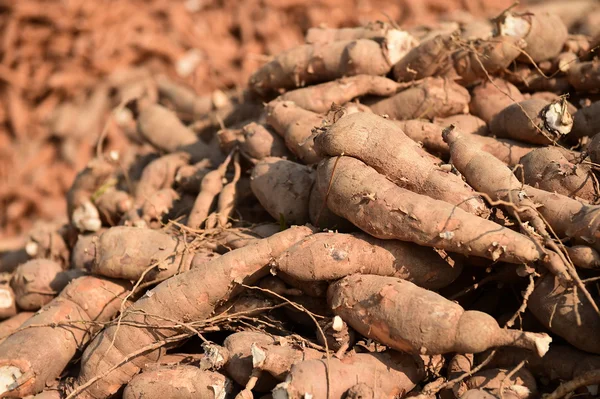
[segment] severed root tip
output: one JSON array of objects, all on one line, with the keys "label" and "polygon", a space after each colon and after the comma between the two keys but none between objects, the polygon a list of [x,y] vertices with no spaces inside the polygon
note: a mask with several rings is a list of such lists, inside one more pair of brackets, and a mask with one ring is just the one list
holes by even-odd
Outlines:
[{"label": "severed root tip", "polygon": [[566,106],[563,101],[559,102],[554,102],[541,109],[540,116],[544,122],[545,129],[557,138],[570,133],[573,126],[573,119]]},{"label": "severed root tip", "polygon": [[273,399],[294,399],[303,397],[299,395],[295,395],[293,390],[288,390],[289,387],[291,389],[290,385],[287,381],[277,385],[272,391],[272,395]]},{"label": "severed root tip", "polygon": [[72,222],[75,227],[80,231],[87,231],[94,232],[99,230],[102,225],[97,208],[91,203],[91,202],[87,201],[81,205],[74,210],[72,216]]},{"label": "severed root tip", "polygon": [[517,339],[516,345],[530,350],[535,350],[539,357],[542,357],[548,352],[551,341],[552,343],[552,338],[548,334],[542,333],[538,333],[524,332],[514,331],[520,335]]},{"label": "severed root tip", "polygon": [[452,143],[459,137],[460,137],[460,133],[456,130],[456,125],[452,124],[443,129],[442,134],[443,141],[450,145]]},{"label": "severed root tip", "polygon": [[251,352],[252,358],[253,368],[261,369],[265,361],[266,357],[266,352],[255,343],[252,343],[251,348]]},{"label": "severed root tip", "polygon": [[37,256],[39,249],[39,244],[32,240],[30,240],[26,243],[25,248],[25,250],[28,255],[33,258]]},{"label": "severed root tip", "polygon": [[202,344],[202,346],[205,355],[202,359],[200,365],[203,370],[218,370],[222,368],[229,360],[230,354],[227,348],[211,343],[206,342]]},{"label": "severed root tip", "polygon": [[228,395],[232,390],[232,388],[231,383],[229,379],[225,378],[223,383],[222,384],[218,384],[212,385],[210,386],[214,393],[214,398],[217,399],[224,399],[228,397]]},{"label": "severed root tip", "polygon": [[529,32],[531,28],[531,24],[525,19],[519,16],[515,16],[510,13],[504,13],[502,22],[498,26],[500,36],[511,36],[515,37],[524,38]]},{"label": "severed root tip", "polygon": [[418,41],[408,32],[396,29],[391,29],[386,33],[385,40],[385,45],[387,53],[388,62],[392,65],[394,65],[402,59],[410,50],[418,45]]},{"label": "severed root tip", "polygon": [[22,370],[15,366],[11,365],[0,366],[0,396],[4,397],[4,394],[13,390],[19,387],[20,383],[19,379],[23,376]]}]

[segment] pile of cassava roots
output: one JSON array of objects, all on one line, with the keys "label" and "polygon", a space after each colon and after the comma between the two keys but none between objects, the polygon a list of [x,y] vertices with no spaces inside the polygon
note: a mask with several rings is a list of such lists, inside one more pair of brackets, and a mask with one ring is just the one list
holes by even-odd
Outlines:
[{"label": "pile of cassava roots", "polygon": [[349,399],[440,398],[595,398],[600,391],[600,60],[595,58],[600,39],[596,23],[600,7],[592,2],[568,1],[507,9],[491,21],[462,14],[460,22],[404,29],[391,22],[374,22],[354,28],[310,28],[303,44],[276,55],[253,73],[246,88],[201,96],[165,75],[126,70],[111,76],[104,87],[119,101],[105,123],[120,128],[129,151],[116,151],[105,147],[106,127],[95,149],[96,156],[77,175],[66,196],[69,223],[36,223],[23,247],[0,255],[0,397],[71,398]]}]

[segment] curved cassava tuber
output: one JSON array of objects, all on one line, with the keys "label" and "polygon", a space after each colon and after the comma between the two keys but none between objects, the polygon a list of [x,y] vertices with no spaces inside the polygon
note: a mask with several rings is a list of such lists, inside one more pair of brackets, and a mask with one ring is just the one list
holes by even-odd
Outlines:
[{"label": "curved cassava tuber", "polygon": [[409,282],[392,277],[356,274],[344,278],[330,285],[328,292],[328,302],[335,313],[360,333],[394,349],[417,354],[441,354],[454,352],[465,353],[478,353],[495,346],[515,346],[534,350],[542,356],[547,352],[552,339],[547,334],[526,332],[515,330],[502,329],[494,318],[485,313],[476,311],[466,311],[459,305],[433,292],[420,288]]}]

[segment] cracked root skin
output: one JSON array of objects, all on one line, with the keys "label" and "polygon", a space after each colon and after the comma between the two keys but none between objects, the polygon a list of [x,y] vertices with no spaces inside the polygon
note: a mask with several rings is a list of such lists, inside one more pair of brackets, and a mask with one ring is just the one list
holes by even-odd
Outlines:
[{"label": "cracked root skin", "polygon": [[[293,366],[285,382],[278,385],[273,391],[273,399],[303,399],[309,396],[313,399],[343,399],[346,391],[358,383],[364,383],[374,390],[376,398],[391,399],[398,397],[411,390],[424,376],[424,370],[417,364],[411,355],[391,351],[389,352],[356,354],[351,356],[347,356],[342,360],[335,358],[329,358],[329,371],[326,371],[327,360],[311,360],[302,362]],[[330,377],[330,382],[328,387],[327,373]]]},{"label": "cracked root skin", "polygon": [[[535,243],[527,237],[497,224],[466,212],[448,203],[429,198],[398,187],[371,167],[356,159],[344,156],[337,158],[331,158],[320,163],[317,172],[317,188],[323,193],[329,192],[327,199],[327,207],[333,212],[344,217],[369,234],[380,239],[398,239],[453,252],[501,260],[512,263],[530,263],[539,259],[540,254]],[[335,174],[331,180],[336,163]]]},{"label": "cracked root skin", "polygon": [[197,367],[186,365],[178,365],[174,366],[165,366],[144,372],[135,376],[126,387],[123,393],[123,399],[162,399],[169,398],[192,399],[198,398],[209,399],[225,399],[232,389],[231,381],[226,377],[218,372],[204,371]]},{"label": "cracked root skin", "polygon": [[310,282],[335,280],[354,273],[372,274],[398,277],[412,282],[427,289],[435,290],[450,285],[462,270],[462,263],[449,263],[433,249],[395,240],[380,240],[364,234],[346,234],[323,232],[308,237],[293,246],[278,258],[275,262],[277,269],[297,279]]},{"label": "cracked root skin", "polygon": [[589,165],[583,164],[579,164],[577,154],[562,150],[558,147],[545,147],[532,151],[521,159],[523,179],[526,184],[551,192],[555,192],[561,194],[571,197],[577,197],[590,202],[594,201],[596,194],[593,179],[593,173]]},{"label": "cracked root skin", "polygon": [[279,97],[283,100],[290,101],[305,109],[316,113],[325,114],[331,109],[333,103],[339,105],[348,103],[355,98],[367,95],[386,97],[395,93],[401,86],[396,82],[385,77],[365,75],[356,76],[344,78],[322,84],[294,90],[286,93]]},{"label": "cracked root skin", "polygon": [[545,354],[551,339],[548,335],[503,329],[498,324],[495,319],[485,313],[474,311],[466,311],[459,305],[433,292],[421,288],[409,282],[397,278],[355,274],[331,284],[327,295],[329,304],[335,313],[361,334],[397,350],[418,354],[477,353],[496,346],[517,346],[537,351],[541,355]]},{"label": "cracked root skin", "polygon": [[387,115],[393,119],[406,119],[444,117],[468,112],[468,105],[470,101],[470,96],[468,91],[463,87],[451,80],[439,77],[428,77],[419,83],[391,97],[383,99],[369,105],[373,112],[380,115]]},{"label": "cracked root skin", "polygon": [[[8,337],[0,345],[0,373],[5,373],[13,367],[17,367],[22,375],[17,381],[18,388],[9,394],[21,397],[39,392],[47,385],[58,377],[77,352],[91,338],[91,333],[97,329],[97,325],[92,324],[79,323],[59,328],[51,327],[51,323],[65,323],[78,320],[87,321],[95,320],[100,322],[110,320],[120,307],[122,296],[127,290],[124,283],[88,276],[77,279],[65,288],[59,296],[26,321],[23,326],[34,325],[48,325],[48,327],[40,327],[21,330]],[[0,386],[0,395],[6,391],[6,383],[3,391]],[[6,376],[0,378],[6,382]]]},{"label": "cracked root skin", "polygon": [[353,76],[361,74],[374,75],[384,75],[389,72],[393,64],[389,58],[386,46],[372,40],[364,39],[340,41],[324,44],[311,44],[299,46],[278,54],[273,61],[268,63],[258,70],[250,77],[249,86],[255,91],[261,93],[301,87],[305,85],[329,81],[346,76]]},{"label": "cracked root skin", "polygon": [[396,185],[411,191],[453,204],[466,211],[478,215],[486,214],[487,209],[483,201],[458,175],[444,171],[439,166],[442,161],[424,150],[415,142],[405,135],[398,125],[377,115],[365,113],[355,113],[340,119],[315,138],[316,149],[323,155],[338,156],[342,154],[359,159],[390,179]]},{"label": "cracked root skin", "polygon": [[[234,282],[251,284],[267,274],[269,262],[293,244],[313,232],[309,227],[293,227],[282,232],[239,249],[230,252],[210,262],[205,263],[190,271],[173,277],[157,286],[136,302],[131,309],[179,320],[201,320],[209,316],[220,302],[228,299],[235,295]],[[77,381],[79,386],[95,376],[103,373],[116,364],[123,360],[125,356],[160,340],[175,335],[177,331],[167,327],[163,328],[155,327],[139,328],[122,324],[117,335],[116,326],[108,327],[90,343],[83,354],[80,374]],[[136,358],[115,370],[83,392],[80,398],[105,398],[119,390],[121,386],[129,381],[145,364],[161,355],[155,351]],[[123,322],[137,322],[170,326],[171,322],[142,315],[138,313],[129,312],[122,318]]]},{"label": "cracked root skin", "polygon": [[178,238],[158,230],[144,229],[135,227],[117,226],[109,229],[101,235],[95,247],[95,260],[92,265],[92,272],[97,275],[137,281],[151,265],[156,264],[156,266],[146,274],[146,280],[163,279],[171,276],[179,270],[186,270],[193,257],[190,253],[186,260],[188,264],[184,264],[185,243]]},{"label": "cracked root skin", "polygon": [[[587,300],[583,296],[579,290],[576,291],[572,288],[566,288],[560,285],[552,275],[546,275],[536,285],[535,289],[529,299],[528,308],[541,323],[552,332],[562,337],[574,347],[591,353],[600,354],[600,341],[597,333],[600,329],[600,319]],[[581,320],[581,325],[577,324],[576,308]]]},{"label": "cracked root skin", "polygon": [[253,169],[250,183],[252,191],[261,204],[276,221],[283,217],[286,223],[293,224],[303,224],[309,222],[309,198],[314,179],[314,173],[310,168],[298,163],[279,158],[271,157],[262,160]]}]

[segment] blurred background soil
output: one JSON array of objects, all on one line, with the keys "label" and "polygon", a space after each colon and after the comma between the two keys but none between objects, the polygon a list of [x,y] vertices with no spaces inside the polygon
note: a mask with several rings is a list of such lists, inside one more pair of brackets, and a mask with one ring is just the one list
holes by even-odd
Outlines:
[{"label": "blurred background soil", "polygon": [[423,24],[435,24],[448,18],[468,18],[464,11],[477,16],[494,16],[513,2],[504,0],[401,0],[391,1],[369,0],[225,0],[221,1],[199,0],[174,1],[168,0],[13,0],[0,3],[0,251],[21,245],[21,235],[37,220],[64,220],[66,211],[64,197],[77,171],[82,169],[96,150],[98,139],[102,135],[105,150],[118,150],[123,157],[133,144],[116,117],[107,118],[123,99],[116,96],[114,88],[130,80],[148,79],[162,73],[189,86],[199,94],[243,87],[252,71],[275,54],[302,42],[304,34],[309,27],[321,25],[332,27],[353,26],[376,20],[393,21],[403,28]]}]

